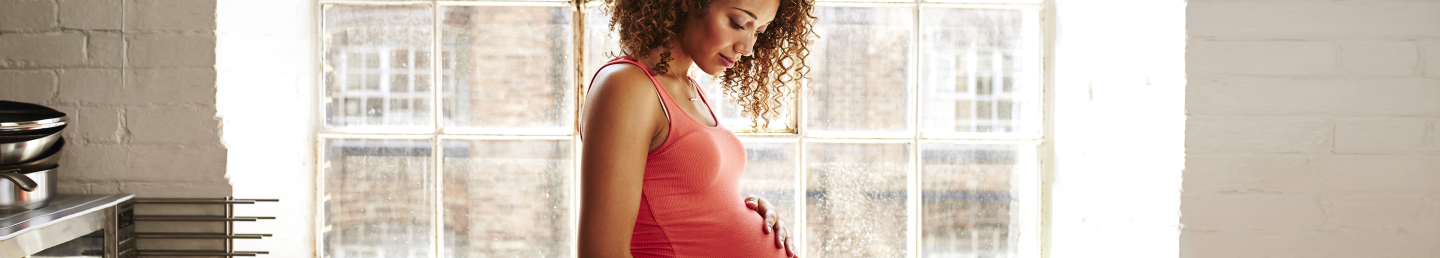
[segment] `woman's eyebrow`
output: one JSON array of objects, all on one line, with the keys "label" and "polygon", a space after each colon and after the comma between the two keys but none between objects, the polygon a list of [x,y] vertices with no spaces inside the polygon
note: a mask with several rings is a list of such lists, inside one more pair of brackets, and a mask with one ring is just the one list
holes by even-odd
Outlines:
[{"label": "woman's eyebrow", "polygon": [[744,12],[748,15],[754,19],[758,20],[758,17],[751,12],[747,10],[742,9],[737,7],[732,7],[732,9],[740,10],[740,11]]}]

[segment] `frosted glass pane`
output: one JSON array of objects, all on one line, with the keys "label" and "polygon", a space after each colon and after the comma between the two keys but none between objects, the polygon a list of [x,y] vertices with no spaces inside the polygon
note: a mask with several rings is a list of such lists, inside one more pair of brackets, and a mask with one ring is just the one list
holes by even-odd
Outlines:
[{"label": "frosted glass pane", "polygon": [[1032,152],[1021,152],[1025,148],[1034,149],[1034,145],[989,145],[929,144],[922,146],[921,168],[922,212],[922,236],[921,245],[923,257],[1018,257],[1017,240],[1029,226],[1018,219],[1022,205],[1037,205],[1033,203],[1022,203],[1017,186],[1026,178],[1018,173],[1035,173],[1026,169],[1034,167],[1020,163],[1034,163]]},{"label": "frosted glass pane", "polygon": [[444,159],[443,195],[445,212],[444,229],[444,257],[569,257],[569,250],[574,241],[570,237],[571,225],[572,167],[571,142],[564,140],[445,140]]},{"label": "frosted glass pane", "polygon": [[448,78],[442,80],[446,128],[464,127],[493,129],[521,133],[565,133],[570,131],[574,113],[573,95],[574,75],[573,12],[567,7],[521,6],[448,6],[443,9],[444,33],[442,43],[444,58],[448,58],[441,70]]},{"label": "frosted glass pane", "polygon": [[[743,196],[757,196],[765,199],[776,208],[776,210],[790,229],[798,229],[795,225],[800,222],[795,203],[796,170],[798,161],[795,143],[788,143],[749,141],[745,141],[747,162],[744,174],[740,184],[740,191]],[[798,236],[799,232],[792,231],[791,236]]]},{"label": "frosted glass pane", "polygon": [[323,251],[327,257],[384,257],[415,258],[428,257],[432,251],[433,235],[432,221],[435,201],[433,179],[430,172],[433,165],[431,141],[425,140],[324,139],[324,228],[322,233]]},{"label": "frosted glass pane", "polygon": [[585,40],[584,45],[584,85],[588,87],[596,71],[604,64],[616,56],[620,55],[619,36],[617,32],[609,30],[608,23],[609,25],[610,16],[602,11],[599,6],[587,8]]},{"label": "frosted glass pane", "polygon": [[908,144],[873,144],[815,143],[808,146],[806,170],[808,174],[807,191],[807,254],[812,257],[907,257],[908,249],[905,244],[907,232],[907,176],[909,169],[910,150]]},{"label": "frosted glass pane", "polygon": [[820,131],[904,132],[910,130],[910,99],[913,68],[911,56],[915,13],[912,8],[830,7],[817,7],[814,15],[821,17],[815,29],[820,38],[809,48],[812,52],[808,61],[814,80],[810,86],[814,94],[808,94],[809,129]]},{"label": "frosted glass pane", "polygon": [[430,126],[434,122],[429,104],[417,105],[412,103],[428,103],[433,94],[429,89],[428,55],[432,46],[433,16],[432,9],[425,5],[325,5],[323,23],[323,46],[325,110],[326,126],[333,127],[377,126]]},{"label": "frosted glass pane", "polygon": [[929,136],[958,133],[1037,133],[1040,126],[1039,99],[1041,86],[1040,65],[1042,61],[1038,47],[1040,42],[1038,11],[1011,9],[964,9],[927,7],[922,10],[921,63],[922,93],[922,130]]}]

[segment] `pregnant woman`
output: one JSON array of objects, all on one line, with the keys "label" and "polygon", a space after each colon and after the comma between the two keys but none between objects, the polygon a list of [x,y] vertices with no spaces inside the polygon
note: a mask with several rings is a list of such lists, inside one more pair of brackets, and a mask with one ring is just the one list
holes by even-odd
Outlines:
[{"label": "pregnant woman", "polygon": [[745,165],[745,150],[738,138],[717,121],[706,95],[686,73],[694,66],[707,74],[720,76],[722,84],[742,107],[745,114],[761,125],[776,114],[782,96],[793,91],[809,68],[803,63],[812,35],[812,0],[606,0],[606,11],[611,14],[610,28],[619,32],[622,53],[594,73],[581,115],[582,157],[582,189],[578,247],[581,258],[640,257],[793,257],[795,253],[787,230],[771,203],[761,198],[740,198],[739,184]]}]

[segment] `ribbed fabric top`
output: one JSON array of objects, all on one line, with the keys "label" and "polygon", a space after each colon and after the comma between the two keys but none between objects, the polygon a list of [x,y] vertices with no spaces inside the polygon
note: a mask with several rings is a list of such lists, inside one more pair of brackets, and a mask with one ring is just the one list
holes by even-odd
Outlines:
[{"label": "ribbed fabric top", "polygon": [[[643,68],[657,91],[668,115],[669,132],[663,144],[647,156],[639,211],[632,234],[631,249],[633,257],[786,257],[785,251],[774,246],[774,236],[763,232],[763,220],[756,212],[747,208],[739,192],[739,183],[743,174],[746,158],[745,149],[737,137],[717,121],[716,127],[706,126],[685,113],[654,76],[649,68],[629,57],[621,56],[605,64],[629,63]],[[703,92],[697,87],[703,101],[709,106]],[[713,110],[709,111],[714,118]]]}]

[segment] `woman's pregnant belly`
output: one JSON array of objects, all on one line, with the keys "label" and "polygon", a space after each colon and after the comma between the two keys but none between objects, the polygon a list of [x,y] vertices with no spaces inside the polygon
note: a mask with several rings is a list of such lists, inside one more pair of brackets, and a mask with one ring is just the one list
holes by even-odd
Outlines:
[{"label": "woman's pregnant belly", "polygon": [[[668,248],[672,249],[674,257],[735,257],[739,258],[756,257],[768,258],[777,257],[786,257],[785,250],[775,246],[775,233],[764,233],[764,219],[754,211],[747,208],[737,194],[732,203],[730,199],[706,206],[705,202],[667,203],[669,207],[651,210],[655,222],[651,225],[643,222],[646,216],[642,214],[636,226],[636,233],[643,232],[642,226],[654,226],[650,231],[658,230],[669,243]],[[668,257],[662,254],[658,256],[641,256],[642,253],[660,254],[652,252],[631,252],[637,257]],[[665,245],[654,245],[660,243],[651,243],[648,247],[665,248]],[[645,212],[648,205],[642,204],[641,213]],[[651,208],[660,208],[658,203],[652,203]]]}]

